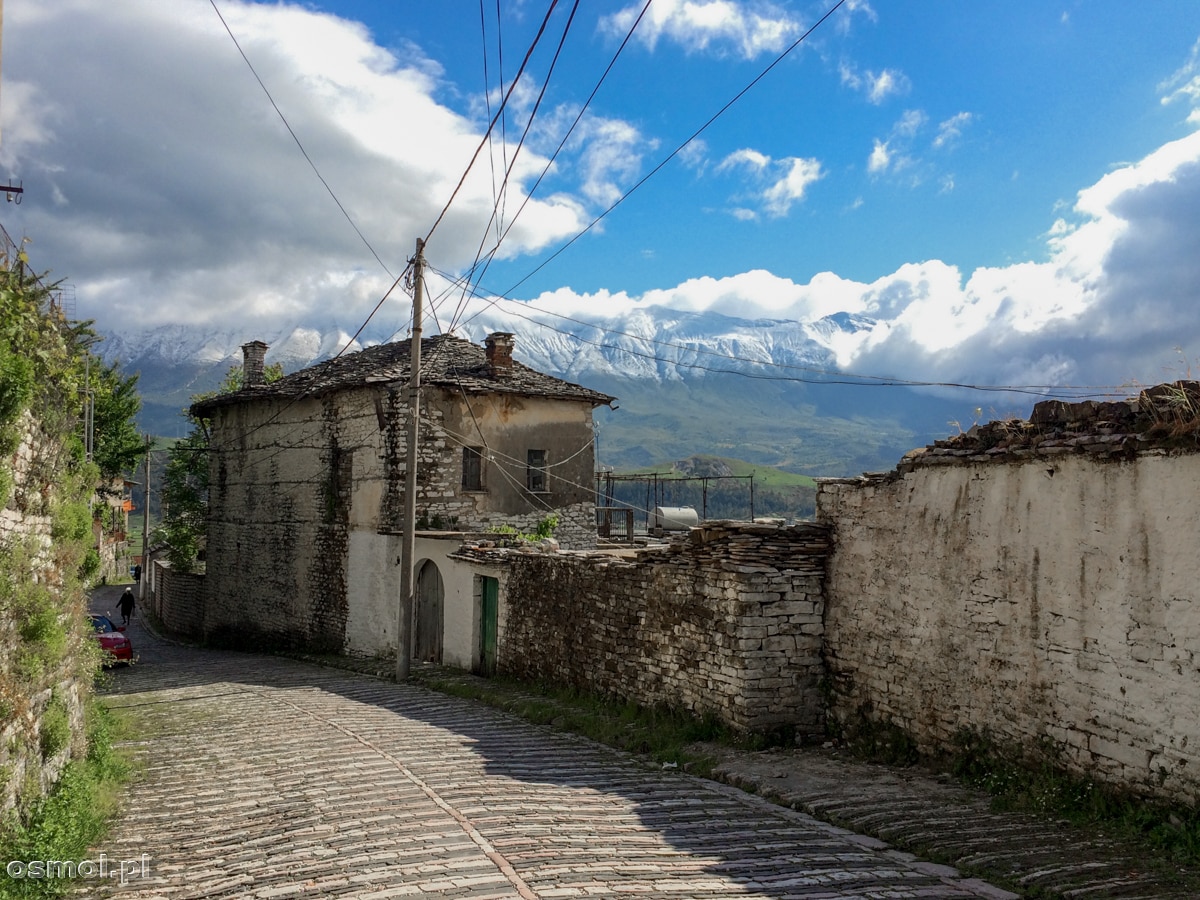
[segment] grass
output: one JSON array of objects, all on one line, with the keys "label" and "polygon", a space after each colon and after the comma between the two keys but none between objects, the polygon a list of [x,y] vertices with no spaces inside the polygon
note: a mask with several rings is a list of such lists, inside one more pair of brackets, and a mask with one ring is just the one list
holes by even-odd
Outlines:
[{"label": "grass", "polygon": [[964,730],[955,737],[955,749],[944,764],[965,784],[989,793],[997,810],[1029,813],[1083,827],[1096,828],[1122,842],[1145,847],[1157,860],[1193,867],[1200,866],[1200,809],[1149,799],[1068,772],[1058,760],[1058,751],[1050,745],[1039,747],[1034,754],[1022,756],[994,745],[986,734]]},{"label": "grass", "polygon": [[683,710],[661,707],[644,707],[630,702],[556,686],[536,685],[500,677],[483,679],[440,668],[423,668],[412,671],[413,680],[441,693],[471,699],[511,713],[533,723],[574,734],[702,776],[710,775],[715,760],[693,749],[697,743],[715,743],[747,750],[758,750],[795,740],[791,734],[747,735],[734,732],[712,715],[698,716]]},{"label": "grass", "polygon": [[[987,736],[964,730],[956,739],[955,753],[939,760],[920,760],[911,738],[896,726],[886,724],[859,729],[847,745],[853,756],[898,768],[926,761],[957,776],[965,785],[989,793],[997,810],[1028,813],[1092,830],[1122,844],[1146,848],[1146,865],[1158,868],[1171,878],[1181,878],[1179,867],[1200,867],[1200,811],[1177,805],[1154,803],[1068,774],[1054,762],[1052,748],[1042,748],[1042,760],[1017,759],[991,743]],[[655,709],[554,686],[537,685],[504,678],[483,679],[439,667],[414,669],[413,679],[436,691],[482,702],[541,725],[575,734],[710,778],[715,760],[696,750],[699,743],[717,744],[742,750],[759,750],[774,746],[794,746],[794,736],[783,733],[771,735],[738,735],[711,717],[699,718],[678,710]]]},{"label": "grass", "polygon": [[[85,757],[68,764],[56,786],[48,796],[23,813],[0,825],[0,859],[5,861],[66,860],[82,860],[94,842],[103,835],[119,804],[120,792],[129,772],[129,764],[112,746],[122,728],[121,721],[94,699],[88,705],[88,750]],[[68,878],[16,879],[0,869],[0,896],[14,900],[60,897],[77,884]]]}]

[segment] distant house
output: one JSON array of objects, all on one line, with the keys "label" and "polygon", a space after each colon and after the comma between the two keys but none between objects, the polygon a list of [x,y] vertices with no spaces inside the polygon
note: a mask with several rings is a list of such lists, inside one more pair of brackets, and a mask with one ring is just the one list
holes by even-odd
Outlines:
[{"label": "distant house", "polygon": [[[287,646],[360,654],[393,651],[400,579],[399,560],[405,486],[409,342],[377,346],[306,368],[267,385],[262,376],[266,344],[245,344],[244,388],[197,403],[192,413],[211,422],[209,510],[203,634],[226,644]],[[416,508],[418,532],[485,532],[504,525],[530,532],[550,514],[559,520],[555,536],[564,548],[595,547],[593,410],[614,398],[536,371],[512,359],[512,334],[490,334],[483,347],[450,335],[423,339],[420,439]],[[442,576],[435,559],[417,557],[416,658],[441,660],[445,623]],[[455,627],[469,629],[478,616],[458,611]],[[475,636],[454,635],[451,639],[470,645]]]}]

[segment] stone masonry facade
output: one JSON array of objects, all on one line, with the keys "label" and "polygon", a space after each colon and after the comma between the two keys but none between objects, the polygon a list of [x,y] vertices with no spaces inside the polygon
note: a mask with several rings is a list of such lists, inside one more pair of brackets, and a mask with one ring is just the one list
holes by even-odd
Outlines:
[{"label": "stone masonry facade", "polygon": [[818,515],[837,535],[828,570],[825,656],[831,678],[831,718],[846,723],[865,717],[899,725],[927,752],[945,751],[964,730],[986,735],[997,745],[1041,754],[1077,773],[1171,800],[1200,800],[1200,711],[1194,701],[1200,671],[1200,522],[1194,511],[1200,469],[1193,424],[1176,415],[1175,397],[1200,399],[1200,386],[1188,383],[1151,390],[1134,401],[1111,404],[1039,403],[1029,421],[993,423],[909,455],[891,474],[823,481],[818,490]]},{"label": "stone masonry facade", "polygon": [[805,734],[821,733],[824,725],[820,695],[823,606],[822,583],[828,531],[812,524],[789,527],[715,522],[695,530],[667,548],[640,552],[635,559],[606,554],[540,554],[466,547],[458,555],[467,561],[492,563],[502,569],[497,668],[501,673],[620,696],[649,706],[660,705],[711,715],[740,730],[767,731],[786,726]]}]

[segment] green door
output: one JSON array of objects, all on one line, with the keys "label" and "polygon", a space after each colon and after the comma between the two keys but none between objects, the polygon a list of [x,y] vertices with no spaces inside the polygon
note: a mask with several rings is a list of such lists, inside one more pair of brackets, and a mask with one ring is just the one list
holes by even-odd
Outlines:
[{"label": "green door", "polygon": [[482,583],[480,667],[480,674],[487,676],[495,674],[497,638],[498,600],[498,578],[482,577]]}]

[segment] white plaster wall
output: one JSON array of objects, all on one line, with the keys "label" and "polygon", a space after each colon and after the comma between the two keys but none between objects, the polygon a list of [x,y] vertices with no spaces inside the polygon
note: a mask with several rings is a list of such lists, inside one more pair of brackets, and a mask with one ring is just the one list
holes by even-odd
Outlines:
[{"label": "white plaster wall", "polygon": [[[348,592],[349,597],[345,651],[354,656],[370,656],[394,653],[397,609],[400,590],[400,537],[358,530],[351,532],[349,541]],[[469,670],[478,663],[480,636],[480,604],[475,585],[476,574],[498,575],[449,557],[462,546],[462,534],[418,535],[415,544],[415,573],[428,561],[436,565],[442,577],[444,590],[443,623],[443,664]]]},{"label": "white plaster wall", "polygon": [[348,609],[346,622],[345,651],[348,655],[367,656],[394,654],[396,645],[395,637],[400,589],[400,569],[397,561],[400,555],[399,538],[361,530],[352,530],[349,537],[347,576]]},{"label": "white plaster wall", "polygon": [[887,483],[821,485],[818,514],[837,529],[827,580],[826,654],[836,689],[835,717],[855,716],[863,703],[910,731],[927,750],[943,746],[963,727],[989,731],[1004,742],[1028,746],[1049,738],[1069,763],[1100,778],[1143,787],[1161,795],[1200,797],[1200,553],[1200,519],[1194,510],[1200,487],[1200,455],[1172,456],[1156,452],[1122,464],[1073,455],[1011,463],[920,467]]},{"label": "white plaster wall", "polygon": [[462,545],[463,535],[454,534],[445,537],[418,535],[416,541],[417,572],[424,561],[429,560],[436,564],[442,576],[444,591],[443,664],[467,670],[473,669],[479,663],[480,649],[480,601],[475,588],[475,578],[479,569],[458,560],[450,559],[449,555],[457,551]]}]

